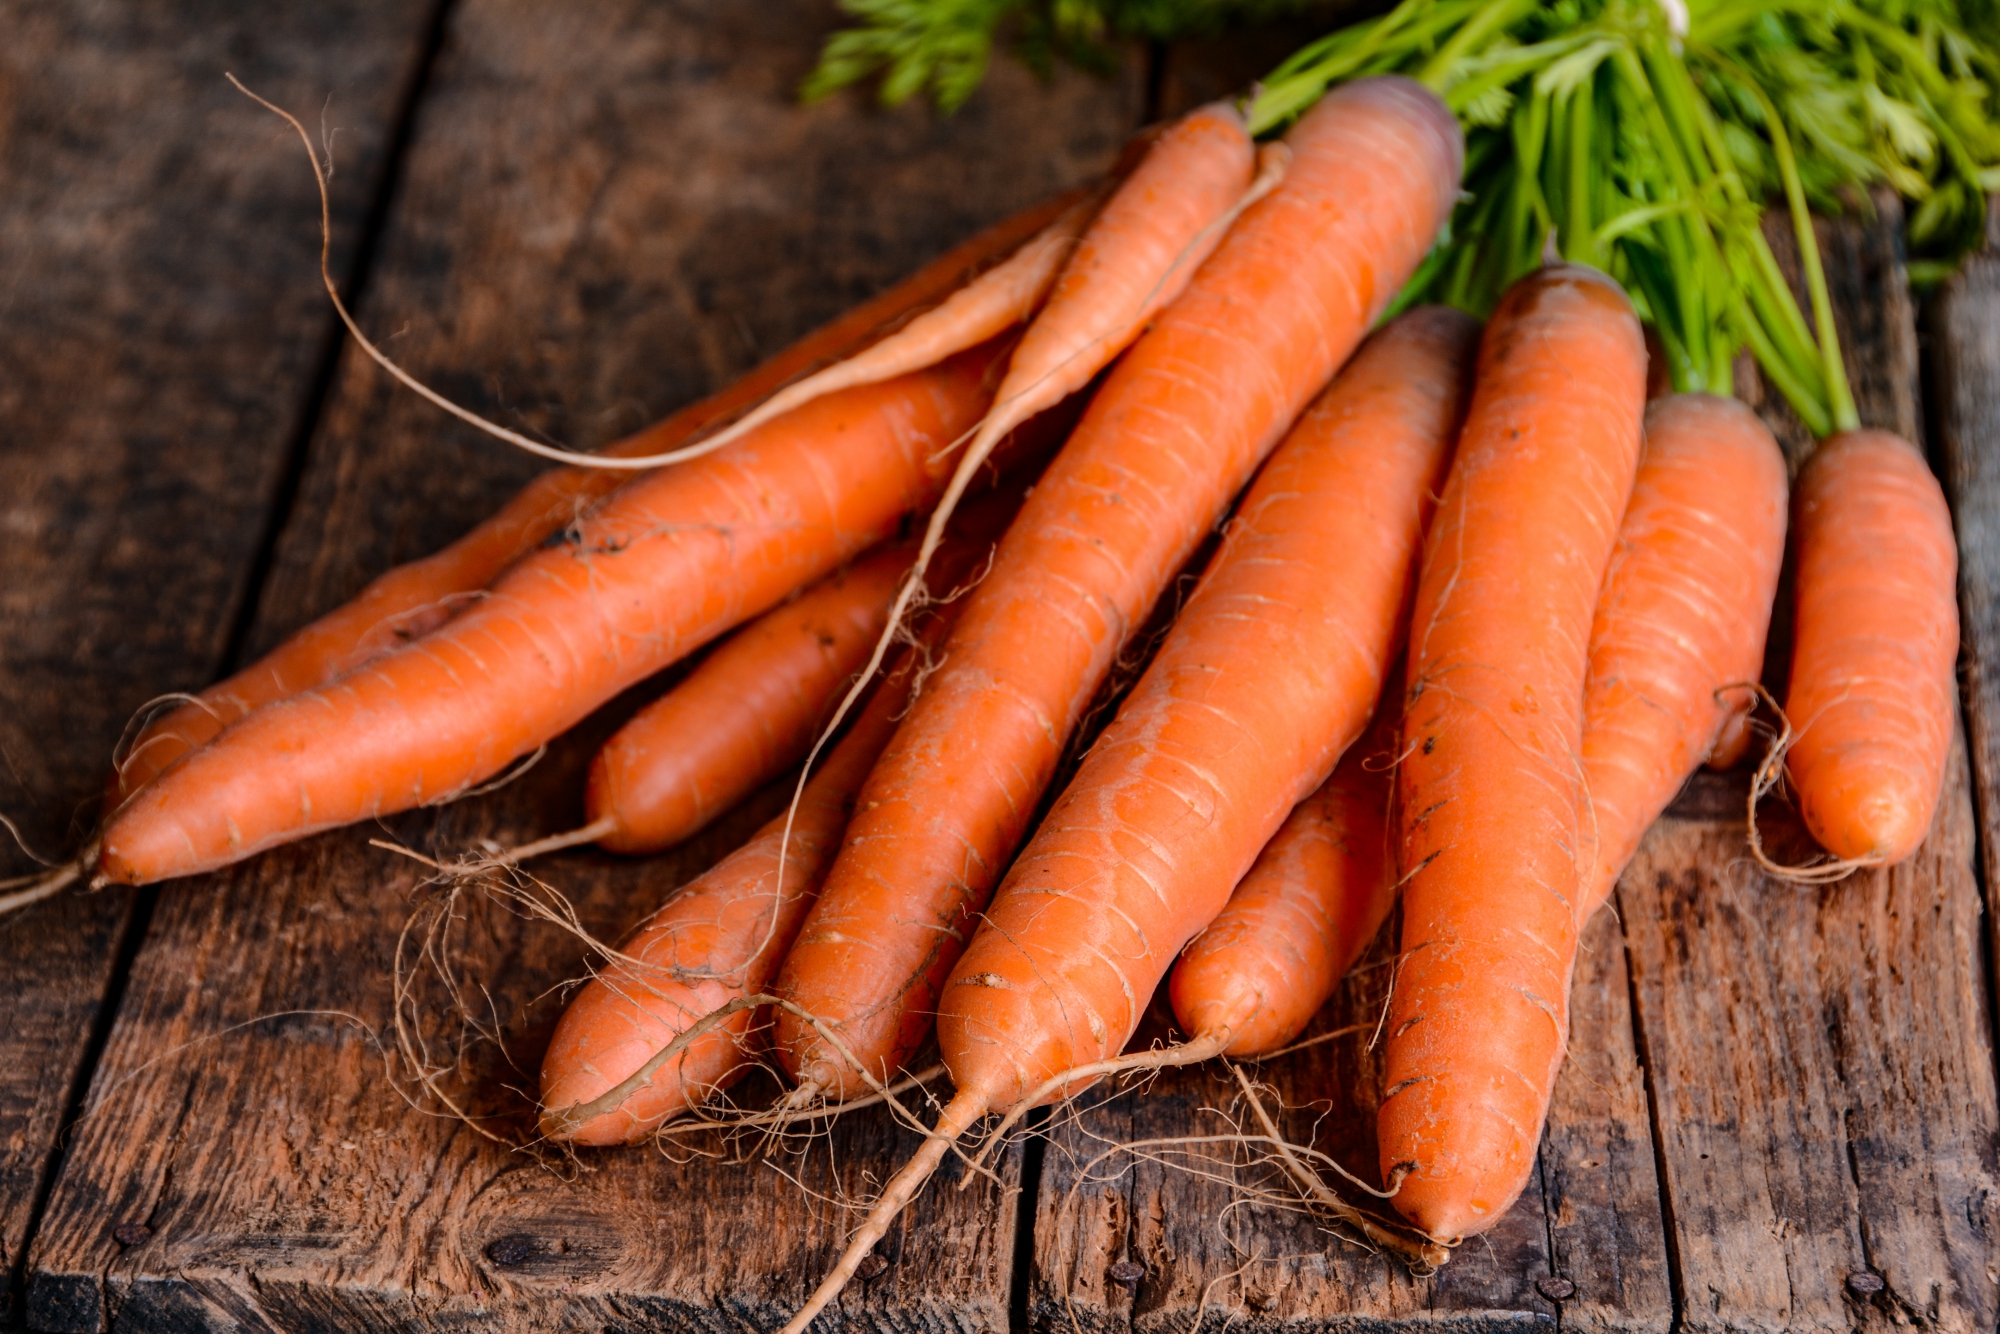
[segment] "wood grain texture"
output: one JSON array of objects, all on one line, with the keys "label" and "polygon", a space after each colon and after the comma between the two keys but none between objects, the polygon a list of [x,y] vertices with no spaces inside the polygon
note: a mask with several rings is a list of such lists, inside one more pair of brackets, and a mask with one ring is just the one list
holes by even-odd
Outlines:
[{"label": "wood grain texture", "polygon": [[[1908,1323],[1943,1330],[1990,1329],[1996,1306],[1995,1106],[1967,771],[1961,746],[1954,751],[1946,797],[1930,838],[1910,862],[1813,890],[1771,880],[1745,862],[1740,822],[1665,818],[1649,835],[1619,889],[1643,1038],[1652,1074],[1687,1330],[1826,1330]],[[1791,856],[1806,851],[1804,836],[1772,819],[1769,834]],[[1877,1274],[1887,1286],[1872,1297],[1848,1284],[1852,1274]]]},{"label": "wood grain texture", "polygon": [[[389,1078],[392,955],[421,868],[363,845],[371,830],[347,830],[163,892],[33,1254],[29,1319],[43,1329],[767,1328],[802,1300],[842,1238],[844,1214],[829,1199],[870,1193],[916,1142],[881,1116],[857,1116],[806,1154],[734,1167],[635,1149],[549,1163],[491,1142]],[[986,223],[1103,165],[1139,118],[1137,78],[1113,85],[1065,75],[1046,86],[1010,66],[954,120],[879,111],[856,98],[801,109],[791,95],[836,16],[829,4],[615,1],[549,7],[520,0],[472,0],[454,12],[360,318],[413,370],[470,405],[587,446],[627,430],[708,388]],[[493,506],[535,466],[439,418],[351,354],[344,357],[251,639],[255,649],[345,597],[386,565],[439,546]],[[588,955],[576,939],[473,900],[453,938],[467,1010],[455,1016],[435,986],[424,991],[424,1024],[464,1106],[515,1136],[565,980],[582,976]],[[897,1235],[888,1269],[852,1292],[824,1327],[995,1330],[1007,1324],[1015,1210],[995,1183],[968,1192],[932,1190]],[[441,853],[548,831],[575,820],[590,748],[636,701],[628,698],[582,728],[521,781],[491,796],[392,822],[392,836]],[[540,868],[594,933],[613,938],[772,813],[770,791],[689,845],[650,862],[567,855]],[[467,1014],[505,1038],[449,1048]],[[134,1245],[113,1235],[121,1222],[150,1230]]]},{"label": "wood grain texture", "polygon": [[[85,835],[125,719],[154,694],[202,687],[222,671],[232,626],[256,574],[269,515],[318,386],[334,318],[315,279],[317,200],[301,154],[273,136],[273,120],[225,83],[227,69],[280,100],[316,108],[332,89],[340,168],[333,199],[335,273],[350,270],[362,217],[381,191],[392,127],[427,44],[428,6],[359,0],[264,14],[225,4],[6,2],[0,16],[0,408],[0,809],[44,856],[67,855]],[[58,1133],[136,897],[119,891],[47,903],[0,926],[0,1323],[13,1302],[31,1217],[54,1157]],[[0,836],[0,878],[32,867]]]},{"label": "wood grain texture", "polygon": [[1992,894],[2000,882],[2000,846],[1993,835],[2000,830],[2000,198],[1989,204],[1987,244],[1927,305],[1925,316],[1927,386],[1935,456],[1953,511],[1959,543],[1963,695],[1978,825],[1987,834],[1980,842],[1982,880],[1987,890],[1988,929],[2000,930]]},{"label": "wood grain texture", "polygon": [[[1961,745],[1955,748],[1934,830],[1912,861],[1815,891],[1760,876],[1744,858],[1741,780],[1699,779],[1706,797],[1680,802],[1652,832],[1619,889],[1644,1053],[1649,1065],[1686,1330],[1841,1329],[1905,1323],[1943,1330],[1991,1329],[2000,1305],[2000,1255],[1996,1255],[1996,1101],[1969,778]],[[1880,199],[1875,219],[1824,224],[1820,233],[1862,421],[1919,439],[1916,331],[1901,269],[1895,201]],[[1781,858],[1801,859],[1811,847],[1774,803],[1766,832]]]}]

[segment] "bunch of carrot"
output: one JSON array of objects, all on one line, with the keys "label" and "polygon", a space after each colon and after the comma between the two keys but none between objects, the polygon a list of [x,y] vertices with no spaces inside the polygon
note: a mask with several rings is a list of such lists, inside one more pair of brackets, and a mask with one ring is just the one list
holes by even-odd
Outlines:
[{"label": "bunch of carrot", "polygon": [[[1014,219],[621,452],[683,456],[615,487],[593,470],[557,472],[441,557],[393,573],[256,665],[145,730],[119,766],[112,814],[74,874],[136,884],[198,873],[325,828],[451,798],[489,780],[627,687],[733,630],[702,666],[611,740],[592,768],[584,824],[503,855],[507,862],[588,840],[625,853],[660,849],[805,758],[793,807],[651,916],[573,1001],[544,1060],[544,1131],[595,1145],[639,1139],[739,1079],[767,1041],[798,1111],[892,1096],[933,1032],[954,1091],[920,1152],[893,1178],[791,1330],[812,1320],[960,1137],[1128,1069],[1272,1051],[1295,1038],[1402,896],[1399,965],[1388,1017],[1380,1170],[1403,1222],[1372,1217],[1307,1184],[1345,1223],[1425,1264],[1497,1219],[1525,1183],[1562,1056],[1575,943],[1652,821],[1697,764],[1740,757],[1787,533],[1787,475],[1769,430],[1734,401],[1693,393],[1649,403],[1641,318],[1619,282],[1554,256],[1507,287],[1487,319],[1420,305],[1383,322],[1454,211],[1466,159],[1459,121],[1422,83],[1384,75],[1341,83],[1261,149],[1236,106],[1204,106],[1144,141],[1102,186]],[[1907,857],[1930,826],[1953,716],[1954,544],[1939,489],[1909,444],[1849,428],[1813,457],[1794,505],[1798,594],[1785,761],[1805,823],[1844,869]],[[1105,677],[1171,582],[1233,505],[1220,545],[1141,678],[1036,827],[1031,822]],[[1121,1054],[1167,975],[1183,1046]]]}]

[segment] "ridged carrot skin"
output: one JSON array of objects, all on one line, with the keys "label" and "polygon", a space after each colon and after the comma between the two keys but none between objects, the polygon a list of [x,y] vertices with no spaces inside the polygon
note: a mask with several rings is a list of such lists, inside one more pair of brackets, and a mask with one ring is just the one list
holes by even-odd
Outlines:
[{"label": "ridged carrot skin", "polygon": [[316,831],[451,798],[554,737],[605,701],[889,535],[902,516],[934,499],[952,464],[952,446],[981,416],[990,398],[990,372],[1006,348],[993,343],[923,372],[816,401],[715,454],[637,479],[571,527],[564,539],[520,561],[473,607],[418,642],[323,687],[265,706],[141,790],[104,830],[99,874],[115,882],[145,883],[211,869]]},{"label": "ridged carrot skin", "polygon": [[1224,1056],[1248,1057],[1266,1054],[1292,1042],[1320,1010],[1361,953],[1373,941],[1394,902],[1397,885],[1389,833],[1389,810],[1399,719],[1393,681],[1383,694],[1386,707],[1360,742],[1349,748],[1325,783],[1294,808],[1212,922],[1188,946],[1172,970],[1170,998],[1180,1031],[1189,1035],[1230,1034]]},{"label": "ridged carrot skin", "polygon": [[[897,1070],[925,1037],[942,986],[1052,774],[1064,743],[1122,646],[1254,468],[1353,349],[1430,245],[1455,200],[1463,148],[1456,123],[1432,95],[1406,80],[1359,80],[1330,94],[1289,135],[1294,159],[1282,185],[1243,215],[1189,287],[1113,369],[1070,441],[1034,490],[948,644],[945,665],[878,765],[828,884],[779,978],[783,994],[833,1024],[861,1059],[880,1072]],[[844,1095],[863,1085],[805,1026],[781,1016],[777,1037],[788,1071]]]},{"label": "ridged carrot skin", "polygon": [[1567,1000],[1590,854],[1580,840],[1582,700],[1593,614],[1638,467],[1647,357],[1633,307],[1613,280],[1583,266],[1555,265],[1525,277],[1505,294],[1484,333],[1469,418],[1428,538],[1410,632],[1409,678],[1397,783],[1399,867],[1404,883],[1399,965],[1387,1023],[1387,1083],[1377,1122],[1383,1176],[1401,1180],[1394,1206],[1429,1236],[1444,1242],[1491,1227],[1525,1184],[1568,1035]]},{"label": "ridged carrot skin", "polygon": [[1585,846],[1597,854],[1580,912],[1583,921],[1609,896],[1647,829],[1713,748],[1729,721],[1741,718],[1754,697],[1747,689],[1719,695],[1721,688],[1759,678],[1784,549],[1788,486],[1784,459],[1775,438],[1753,411],[1735,399],[1681,393],[1656,400],[1647,407],[1642,458],[1595,615],[1584,701],[1582,750],[1589,805],[1582,829]]},{"label": "ridged carrot skin", "polygon": [[[351,600],[298,631],[250,666],[199,693],[200,704],[184,705],[145,727],[128,750],[107,796],[110,810],[182,756],[261,705],[319,686],[436,628],[510,565],[597,500],[632,479],[630,473],[565,467],[541,475],[491,517],[443,550],[383,573]],[[808,335],[720,391],[605,449],[606,454],[634,457],[666,452],[738,414],[806,372],[868,344],[905,316],[935,304],[1083,202],[1088,190],[1072,190],[993,225],[899,283]]]},{"label": "ridged carrot skin", "polygon": [[907,658],[882,683],[804,789],[794,815],[780,883],[780,849],[785,846],[786,816],[769,821],[748,843],[673,895],[620,949],[635,962],[615,961],[577,993],[559,1021],[540,1070],[544,1130],[551,1138],[589,1145],[631,1143],[740,1079],[753,1065],[750,1037],[755,1011],[742,1011],[695,1041],[616,1107],[571,1126],[561,1113],[601,1097],[631,1076],[693,1023],[739,997],[762,993],[800,926],[850,817],[856,793],[906,708],[916,663]]},{"label": "ridged carrot skin", "polygon": [[1370,723],[1400,639],[1425,527],[1462,415],[1478,324],[1457,311],[1429,307],[1404,316],[1369,341],[1287,438],[1251,486],[1213,562],[1146,672],[1007,875],[939,1001],[939,1043],[957,1088],[983,1090],[1003,1109],[1066,1069],[1118,1054],[1130,1037],[1160,981],[1186,942],[1212,922],[1295,806],[1321,784]]},{"label": "ridged carrot skin", "polygon": [[[748,625],[719,647],[677,687],[638,713],[609,740],[594,759],[586,781],[586,822],[612,824],[598,844],[616,853],[645,854],[676,844],[806,755],[845,689],[867,660],[917,551],[913,538],[879,548]],[[1022,487],[1011,484],[961,509],[926,579],[931,596],[948,597],[985,562],[1021,503]],[[1042,430],[1040,419],[1023,432]]]},{"label": "ridged carrot skin", "polygon": [[1797,734],[1786,759],[1793,792],[1807,828],[1837,858],[1889,865],[1912,855],[1929,829],[1942,786],[1957,702],[1955,671],[1959,632],[1956,592],[1957,554],[1949,510],[1940,486],[1918,450],[1888,431],[1862,430],[1837,435],[1822,443],[1799,475],[1794,516],[1797,560],[1793,660],[1784,709]]}]

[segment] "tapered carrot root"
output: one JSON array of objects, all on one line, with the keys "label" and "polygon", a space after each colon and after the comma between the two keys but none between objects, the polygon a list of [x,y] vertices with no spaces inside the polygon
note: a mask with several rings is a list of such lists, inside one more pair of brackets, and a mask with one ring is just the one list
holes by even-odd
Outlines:
[{"label": "tapered carrot root", "polygon": [[910,654],[884,681],[808,785],[794,810],[769,822],[748,843],[669,899],[620,950],[620,957],[580,991],[560,1019],[541,1069],[542,1130],[552,1138],[590,1145],[631,1143],[740,1078],[751,1066],[746,1044],[754,1012],[743,1010],[640,1080],[634,1076],[692,1023],[743,996],[761,993],[790,945],[845,829],[855,795],[908,703],[920,661]]},{"label": "tapered carrot root", "polygon": [[1959,631],[1956,585],[1957,556],[1949,511],[1940,486],[1916,448],[1890,433],[1863,429],[1836,436],[1822,443],[1799,477],[1795,513],[1797,570],[1793,660],[1784,708],[1796,733],[1786,759],[1795,799],[1808,828],[1824,849],[1843,861],[1870,865],[1895,863],[1913,854],[1930,827],[1942,785],[1956,706],[1955,666]]},{"label": "tapered carrot root", "polygon": [[213,868],[320,829],[451,798],[567,728],[607,699],[883,539],[902,516],[933,498],[953,458],[950,447],[982,414],[990,396],[988,373],[1005,349],[996,343],[905,378],[820,399],[715,455],[638,480],[572,527],[568,539],[522,560],[473,608],[418,642],[325,687],[265,706],[143,789],[105,828],[99,875],[122,883],[144,883]]},{"label": "tapered carrot root", "polygon": [[1754,698],[1748,690],[1723,691],[1760,673],[1785,541],[1787,484],[1784,460],[1775,439],[1754,412],[1735,399],[1685,393],[1656,400],[1646,410],[1646,440],[1632,493],[1594,618],[1581,743],[1590,808],[1583,826],[1584,844],[1597,852],[1579,915],[1585,919],[1608,897],[1647,829],[1732,722],[1743,721]]},{"label": "tapered carrot root", "polygon": [[1383,1179],[1403,1176],[1395,1207],[1429,1235],[1444,1242],[1491,1227],[1526,1182],[1568,1035],[1567,998],[1589,861],[1580,833],[1582,704],[1591,620],[1637,469],[1646,378],[1644,343],[1629,301],[1613,281],[1581,266],[1556,265],[1526,277],[1502,297],[1483,338],[1471,411],[1429,536],[1410,631],[1410,668],[1398,784],[1399,862],[1404,881],[1400,960],[1387,1021],[1387,1086],[1377,1121]]},{"label": "tapered carrot root", "polygon": [[1225,1043],[1217,1051],[1230,1056],[1259,1056],[1289,1044],[1305,1028],[1379,930],[1395,899],[1396,879],[1388,835],[1388,811],[1400,718],[1400,699],[1386,691],[1377,719],[1363,739],[1347,751],[1328,780],[1295,807],[1209,926],[1191,942],[1173,969],[1169,995],[1180,1029],[1193,1035],[1219,1035]]},{"label": "tapered carrot root", "polygon": [[[940,990],[1053,771],[1065,740],[1128,636],[1255,466],[1353,348],[1430,244],[1455,198],[1461,150],[1456,124],[1430,94],[1402,80],[1358,81],[1328,96],[1289,136],[1295,159],[1281,186],[1243,215],[1182,297],[1166,309],[1108,377],[1067,445],[1034,490],[953,636],[937,679],[884,754],[820,900],[781,972],[778,989],[836,1030],[871,1069],[889,1074],[907,1061],[927,1032]],[[780,1017],[778,1054],[795,1077],[844,1094],[852,1078],[810,1029]]]},{"label": "tapered carrot root", "polygon": [[[626,475],[583,468],[564,468],[542,475],[488,520],[440,552],[393,569],[370,583],[357,597],[295,633],[252,665],[201,692],[196,700],[148,724],[122,756],[106,801],[112,810],[157,774],[260,706],[321,685],[437,627],[514,561],[581,514],[588,505],[630,480]],[[1006,255],[1089,203],[1090,191],[1077,190],[1044,202],[990,227],[888,290],[798,341],[724,389],[605,449],[608,455],[637,457],[673,449],[737,415],[800,376],[880,337],[885,327],[943,300]]]}]

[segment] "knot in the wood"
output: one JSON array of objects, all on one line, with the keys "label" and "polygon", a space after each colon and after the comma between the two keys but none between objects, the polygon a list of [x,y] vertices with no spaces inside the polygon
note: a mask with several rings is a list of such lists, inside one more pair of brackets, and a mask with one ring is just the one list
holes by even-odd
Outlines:
[{"label": "knot in the wood", "polygon": [[1574,1282],[1559,1276],[1544,1276],[1536,1281],[1535,1288],[1545,1298],[1552,1301],[1564,1301],[1574,1296],[1576,1290]]},{"label": "knot in the wood", "polygon": [[1135,1286],[1144,1276],[1146,1271],[1144,1266],[1131,1260],[1124,1260],[1111,1265],[1106,1272],[1109,1279],[1114,1283],[1129,1287]]},{"label": "knot in the wood", "polygon": [[879,1254],[871,1253],[859,1262],[855,1271],[857,1277],[863,1281],[872,1280],[886,1271],[889,1266],[889,1261]]},{"label": "knot in the wood", "polygon": [[121,1246],[134,1247],[144,1244],[153,1236],[152,1230],[146,1224],[137,1222],[118,1223],[112,1230],[113,1237]]},{"label": "knot in the wood", "polygon": [[495,1240],[486,1247],[484,1252],[489,1261],[497,1267],[506,1268],[516,1267],[525,1263],[534,1253],[534,1243],[532,1238],[518,1234],[511,1234]]},{"label": "knot in the wood", "polygon": [[1883,1291],[1886,1285],[1883,1277],[1871,1271],[1863,1270],[1850,1273],[1846,1279],[1846,1286],[1853,1293],[1859,1296],[1869,1296]]}]

